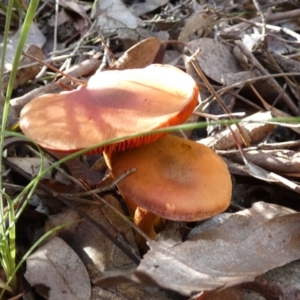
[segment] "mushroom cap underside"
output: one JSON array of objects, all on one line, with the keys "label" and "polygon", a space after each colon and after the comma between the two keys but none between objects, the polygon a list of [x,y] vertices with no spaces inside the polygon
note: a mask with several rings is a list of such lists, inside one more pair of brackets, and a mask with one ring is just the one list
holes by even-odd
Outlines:
[{"label": "mushroom cap underside", "polygon": [[137,170],[125,178],[118,184],[118,188],[125,199],[129,198],[138,205],[164,218],[172,220],[191,221],[203,220],[226,210],[230,203],[232,188],[231,177],[226,165],[220,157],[209,148],[203,145],[187,140],[173,136],[169,135],[151,144],[120,152],[113,153],[110,158],[109,164],[114,178],[118,178],[127,170],[134,168]]},{"label": "mushroom cap underside", "polygon": [[[196,83],[189,75],[174,67],[167,65],[152,65],[146,68],[118,71],[114,70],[97,73],[90,78],[87,85],[83,86],[76,90],[57,94],[47,94],[34,99],[25,106],[21,112],[20,119],[20,126],[24,134],[43,147],[51,150],[65,152],[73,152],[113,138],[118,138],[128,135],[183,123],[190,115],[197,104],[198,98],[198,89]],[[159,138],[165,134],[156,134],[126,141],[117,145],[117,150],[121,150],[149,143]]]}]

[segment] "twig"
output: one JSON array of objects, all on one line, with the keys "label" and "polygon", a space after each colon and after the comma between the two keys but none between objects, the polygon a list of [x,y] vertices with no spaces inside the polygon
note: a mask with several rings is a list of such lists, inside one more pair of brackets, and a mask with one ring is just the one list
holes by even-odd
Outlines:
[{"label": "twig", "polygon": [[252,0],[254,5],[256,8],[261,18],[262,22],[262,43],[266,42],[265,41],[266,33],[266,19],[263,12],[259,2],[256,0]]},{"label": "twig", "polygon": [[68,79],[72,82],[74,82],[78,84],[78,85],[86,83],[86,82],[73,77],[66,73],[61,71],[53,66],[44,61],[40,60],[37,58],[24,52],[22,52],[22,55],[40,63],[42,65],[50,69],[56,73],[61,75]]},{"label": "twig", "polygon": [[[48,187],[40,181],[38,184],[38,188],[39,188],[48,194],[58,199],[77,213],[83,218],[91,224],[97,228],[122,251],[135,263],[139,265],[140,259],[132,250],[128,248],[128,245],[125,246],[122,239],[118,236],[113,236],[102,224],[98,223],[75,205],[72,202],[72,201],[58,194],[50,188]],[[17,171],[20,175],[29,180],[32,180],[31,176],[21,169],[6,159],[4,159],[6,164],[11,168]]]},{"label": "twig", "polygon": [[[235,41],[235,44],[242,52],[247,58],[252,67],[258,70],[261,74],[266,75],[268,75],[268,73],[254,56],[246,47],[241,41]],[[283,94],[282,100],[283,99],[294,114],[297,115],[298,111],[297,107],[286,94]],[[280,91],[282,91],[282,89],[279,84],[275,81],[273,77],[271,77],[272,84]],[[286,73],[281,76],[286,76]]]},{"label": "twig", "polygon": [[[266,23],[283,20],[294,18],[299,18],[300,16],[300,9],[294,9],[296,10],[285,11],[287,12],[273,13],[269,14],[265,16],[265,21]],[[230,34],[231,32],[242,31],[246,29],[249,25],[244,21],[249,21],[254,23],[257,22],[261,22],[261,18],[260,16],[254,18],[250,20],[245,20],[241,18],[235,18],[243,21],[243,22],[224,29],[224,31],[220,34],[223,35]]]},{"label": "twig", "polygon": [[132,169],[125,171],[120,177],[115,180],[109,185],[104,187],[98,188],[84,192],[78,193],[58,193],[62,196],[67,198],[78,197],[82,197],[92,195],[109,191],[114,189],[120,181],[121,181],[126,177],[136,171],[136,168],[132,168]]},{"label": "twig", "polygon": [[57,47],[57,38],[58,22],[59,6],[59,0],[56,0],[55,3],[55,20],[54,33],[53,50],[54,51],[56,51]]},{"label": "twig", "polygon": [[[195,52],[195,53],[190,60],[193,66],[200,77],[205,84],[208,89],[216,99],[225,112],[230,116],[231,112],[223,102],[219,95],[218,95],[209,82],[201,69],[198,64],[195,58],[195,57],[198,53],[200,49],[199,50]],[[236,125],[239,131],[241,137],[245,145],[248,146],[250,145],[248,140],[238,123]]]},{"label": "twig", "polygon": [[300,145],[300,140],[297,140],[293,141],[284,142],[276,143],[262,143],[258,144],[256,148],[259,149],[282,149],[294,147],[299,147]]},{"label": "twig", "polygon": [[[297,40],[297,44],[298,43],[300,42],[300,35],[295,32],[292,30],[285,27],[283,27],[272,25],[266,24],[266,28],[274,31],[278,33],[282,32],[288,35],[289,35]],[[264,24],[257,22],[252,23],[257,26],[262,27],[263,25]],[[290,41],[283,40],[287,42],[292,42]],[[278,36],[274,36],[277,38],[278,38]]]}]

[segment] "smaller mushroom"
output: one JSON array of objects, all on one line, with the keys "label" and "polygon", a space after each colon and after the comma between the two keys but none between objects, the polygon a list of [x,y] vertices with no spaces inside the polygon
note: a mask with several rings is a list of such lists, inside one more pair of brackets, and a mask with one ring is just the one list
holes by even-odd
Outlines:
[{"label": "smaller mushroom", "polygon": [[133,211],[135,205],[144,209],[141,211],[137,209],[134,217],[140,228],[153,238],[153,223],[157,216],[170,220],[185,221],[197,221],[206,219],[226,210],[230,203],[232,186],[230,174],[225,163],[214,151],[207,147],[192,141],[168,135],[150,144],[120,152],[113,152],[110,157],[106,157],[113,177],[117,178],[126,171],[134,167],[136,171],[125,178],[118,185],[119,190]]}]

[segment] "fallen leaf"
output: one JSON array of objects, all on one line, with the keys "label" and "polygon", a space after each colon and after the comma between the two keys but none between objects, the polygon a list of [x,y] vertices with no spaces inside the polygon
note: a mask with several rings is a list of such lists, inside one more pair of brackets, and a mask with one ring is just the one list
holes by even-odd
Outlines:
[{"label": "fallen leaf", "polygon": [[[42,67],[38,64],[32,65],[30,64],[36,63],[33,60],[23,55],[22,55],[14,82],[13,88],[15,89],[24,84],[28,81],[33,78],[40,72],[41,68]],[[25,53],[34,57],[42,61],[43,60],[43,56],[42,49],[37,46],[33,44],[29,44],[24,51]],[[9,81],[10,73],[5,73],[2,79],[3,81],[3,87],[6,89]]]},{"label": "fallen leaf", "polygon": [[[244,149],[244,155],[247,160],[269,171],[280,173],[298,173],[300,169],[300,155],[298,151],[289,150],[281,149],[270,150],[252,149],[254,150],[248,149]],[[225,151],[221,154],[236,162],[242,163],[242,159],[237,149],[233,151]]]},{"label": "fallen leaf", "polygon": [[[13,61],[15,56],[15,52],[17,48],[17,45],[19,42],[21,31],[22,28],[18,28],[20,29],[14,33],[9,39],[5,58],[5,66],[6,70],[11,70]],[[42,32],[39,29],[36,23],[31,23],[28,35],[26,41],[26,45],[33,44],[40,48],[42,48],[46,41],[46,39]],[[0,46],[0,54],[2,51],[3,44],[0,45]]]},{"label": "fallen leaf", "polygon": [[77,255],[62,239],[55,237],[48,242],[27,258],[26,263],[26,271],[24,276],[31,285],[40,287],[45,286],[48,291],[47,299],[52,300],[62,299],[67,300],[77,300],[90,299],[91,293],[91,286],[89,277],[86,269]]},{"label": "fallen leaf", "polygon": [[[32,177],[36,177],[40,169],[41,165],[41,159],[36,157],[11,157],[6,158],[12,163],[17,166],[24,171],[32,176]],[[50,166],[50,162],[48,160],[44,158],[43,165],[43,169],[45,169]],[[50,172],[44,175],[43,179],[51,179],[52,177]]]},{"label": "fallen leaf", "polygon": [[213,27],[215,23],[211,16],[210,16],[202,11],[198,11],[191,15],[187,20],[182,30],[179,35],[178,40],[179,41],[184,43],[188,42],[191,36],[197,32],[197,36],[209,35],[212,33]]},{"label": "fallen leaf", "polygon": [[[129,269],[135,267],[135,264],[116,246],[108,239],[92,224],[86,221],[61,230],[59,234],[67,239],[68,244],[76,251],[86,266],[91,277],[101,276],[112,270],[123,269]],[[131,227],[127,224],[110,209],[99,204],[100,205],[82,205],[81,210],[88,215],[114,235],[118,232],[129,242],[132,250],[136,252],[138,251],[136,247],[134,234]],[[50,216],[49,220],[46,224],[46,230],[48,231],[59,225],[69,222],[76,222],[80,217],[78,214],[71,210],[66,211],[55,215]],[[115,198],[109,195],[105,196],[106,201],[120,211],[122,211],[120,204]],[[111,226],[113,223],[113,229]]]},{"label": "fallen leaf", "polygon": [[143,24],[142,20],[134,15],[132,13],[125,5],[122,0],[102,0],[97,2],[95,16],[93,16],[97,18],[96,22],[102,35],[111,34],[113,33],[119,35],[117,36],[121,39],[129,38],[133,40],[139,40],[140,36],[144,37],[148,37],[145,32],[141,28]]},{"label": "fallen leaf", "polygon": [[209,232],[201,234],[190,241],[171,247],[166,243],[162,242],[158,243],[154,242],[150,243],[151,250],[147,253],[136,271],[135,276],[143,283],[173,290],[185,295],[190,295],[205,290],[213,290],[233,286],[243,282],[253,281],[258,276],[265,272],[300,258],[300,213],[294,213],[270,218],[266,209],[269,205],[265,205],[258,208],[247,210],[242,213],[237,213],[226,220],[224,224],[211,231],[215,233]]},{"label": "fallen leaf", "polygon": [[225,45],[213,39],[209,38],[201,38],[188,42],[187,47],[192,54],[199,49],[202,50],[196,56],[197,61],[202,69],[206,75],[218,83],[222,83],[222,78],[223,74],[230,73],[235,73],[243,71],[243,70],[239,65],[233,55]]},{"label": "fallen leaf", "polygon": [[300,267],[300,261],[298,260],[290,263],[284,266],[270,271],[256,278],[254,282],[249,283],[241,285],[246,289],[257,291],[267,299],[270,299],[270,295],[274,299],[279,299],[298,300],[300,293],[299,275]]},{"label": "fallen leaf", "polygon": [[52,27],[59,26],[67,22],[70,22],[72,20],[70,16],[66,12],[66,10],[62,9],[64,10],[59,11],[57,15],[57,18],[54,14],[50,19],[49,18],[48,25]]},{"label": "fallen leaf", "polygon": [[136,16],[140,16],[157,9],[158,8],[165,5],[170,1],[168,0],[142,0],[144,1],[139,1],[133,4],[129,7],[129,10]]},{"label": "fallen leaf", "polygon": [[[272,115],[270,111],[266,112],[259,112],[245,118],[238,124],[248,138],[251,144],[257,143],[268,135],[275,127],[275,125],[266,123],[272,119]],[[235,134],[235,135],[240,143],[243,144],[243,142],[241,139],[240,134],[236,126],[237,125],[231,125],[231,130],[225,129],[218,133],[213,136],[202,139],[196,142],[203,144],[216,150],[223,150],[230,149],[236,147],[236,141],[232,134],[232,130]]]},{"label": "fallen leaf", "polygon": [[119,70],[139,68],[143,68],[149,65],[153,62],[160,47],[161,42],[157,37],[152,37],[147,39],[143,40],[135,45],[129,49],[112,65],[110,69],[115,70]]}]

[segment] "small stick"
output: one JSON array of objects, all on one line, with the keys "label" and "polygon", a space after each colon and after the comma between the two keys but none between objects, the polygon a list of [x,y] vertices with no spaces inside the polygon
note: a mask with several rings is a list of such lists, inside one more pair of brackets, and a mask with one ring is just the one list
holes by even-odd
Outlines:
[{"label": "small stick", "polygon": [[78,84],[79,85],[84,84],[85,82],[71,76],[63,72],[49,64],[43,61],[39,60],[39,59],[28,54],[24,52],[22,52],[22,55],[40,63],[42,65],[43,65],[57,73],[67,78],[72,82],[74,82]]},{"label": "small stick", "polygon": [[[199,53],[200,49],[198,49],[194,54],[191,59],[191,62],[196,71],[209,90],[216,99],[226,113],[229,115],[232,113],[230,111],[223,102],[219,95],[218,95],[209,82],[201,69],[198,64],[195,58],[195,56]],[[240,124],[236,124],[240,134],[243,141],[246,146],[250,146],[249,140],[247,138],[239,125]]]},{"label": "small stick", "polygon": [[125,171],[120,177],[115,180],[109,185],[104,187],[98,188],[84,192],[78,193],[59,193],[59,195],[60,195],[67,198],[78,197],[82,197],[92,195],[109,191],[114,189],[120,181],[121,181],[126,177],[136,171],[136,168],[132,168],[132,169]]},{"label": "small stick", "polygon": [[266,19],[263,12],[259,2],[256,0],[252,0],[254,5],[256,8],[261,18],[262,22],[262,40],[263,44],[265,42],[266,32]]},{"label": "small stick", "polygon": [[[99,229],[104,235],[122,251],[135,263],[138,265],[140,262],[140,258],[132,250],[128,248],[128,244],[125,247],[123,239],[121,241],[119,236],[116,237],[110,232],[101,224],[97,222],[81,210],[68,199],[58,194],[53,190],[44,184],[40,181],[38,184],[38,188],[39,188],[48,194],[58,199],[77,213],[92,225]],[[29,180],[32,179],[30,175],[12,163],[6,159],[4,159],[5,163],[11,168],[17,171],[20,175]]]}]

